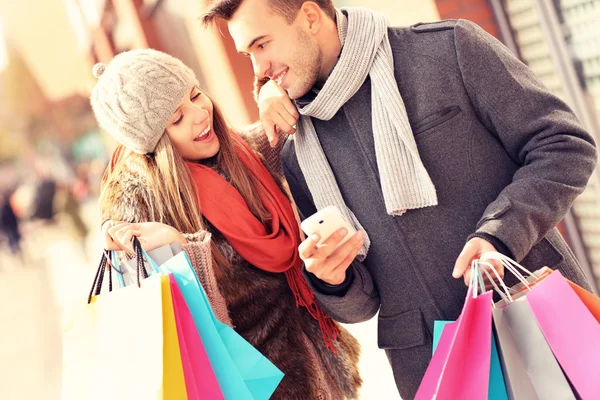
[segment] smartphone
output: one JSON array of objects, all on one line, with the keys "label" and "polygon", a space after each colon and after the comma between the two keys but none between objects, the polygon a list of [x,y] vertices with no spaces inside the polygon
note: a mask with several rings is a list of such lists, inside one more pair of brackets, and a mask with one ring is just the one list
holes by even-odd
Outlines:
[{"label": "smartphone", "polygon": [[334,206],[328,206],[309,217],[302,222],[301,225],[302,230],[309,236],[316,234],[320,235],[320,239],[317,245],[318,248],[334,233],[344,227],[348,232],[346,236],[338,245],[336,249],[342,245],[352,237],[357,232],[345,218],[338,208]]}]

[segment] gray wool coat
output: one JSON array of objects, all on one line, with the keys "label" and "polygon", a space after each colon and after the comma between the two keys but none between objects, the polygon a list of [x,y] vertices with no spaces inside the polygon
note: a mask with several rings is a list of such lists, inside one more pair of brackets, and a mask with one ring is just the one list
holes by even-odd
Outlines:
[{"label": "gray wool coat", "polygon": [[[363,263],[354,262],[348,275],[346,292],[333,294],[313,276],[305,274],[322,306],[334,319],[344,323],[358,323],[372,318],[378,312],[378,345],[387,352],[402,399],[413,399],[431,357],[433,322],[437,320],[453,320],[458,317],[465,300],[466,288],[462,279],[454,280],[451,275],[455,261],[470,235],[476,233],[490,236],[500,241],[515,259],[531,270],[546,266],[559,270],[569,279],[590,288],[573,254],[555,227],[587,184],[596,162],[596,146],[567,105],[550,93],[524,64],[517,60],[501,43],[471,22],[460,20],[415,25],[409,28],[389,28],[389,36],[394,58],[395,76],[406,107],[421,158],[437,190],[439,206],[409,211],[397,218],[386,214],[377,168],[372,131],[370,84],[368,77],[360,89],[330,121],[312,120],[346,203],[369,233],[372,243],[368,256]],[[281,161],[292,193],[304,219],[317,211],[297,161],[292,136],[282,148]]]}]

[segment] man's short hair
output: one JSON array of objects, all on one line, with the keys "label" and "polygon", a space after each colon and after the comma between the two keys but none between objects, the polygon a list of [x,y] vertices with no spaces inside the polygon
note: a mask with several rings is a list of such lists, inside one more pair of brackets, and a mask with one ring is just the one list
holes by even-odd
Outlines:
[{"label": "man's short hair", "polygon": [[[244,0],[218,0],[213,2],[205,13],[201,18],[202,22],[205,26],[215,22],[218,18],[226,21],[230,20],[238,9]],[[293,22],[302,6],[307,0],[264,0],[273,12],[285,18],[287,22],[291,24]],[[310,0],[315,3],[331,18],[335,20],[336,9],[331,0]]]}]

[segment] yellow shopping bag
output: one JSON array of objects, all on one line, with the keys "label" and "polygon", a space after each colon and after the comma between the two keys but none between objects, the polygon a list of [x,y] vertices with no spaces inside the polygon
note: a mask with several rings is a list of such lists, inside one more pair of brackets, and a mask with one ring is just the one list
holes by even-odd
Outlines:
[{"label": "yellow shopping bag", "polygon": [[63,376],[62,399],[82,400],[127,399],[187,399],[169,281],[168,276],[156,274],[141,281],[140,286],[132,285],[93,297],[89,303],[83,298],[66,311],[63,321]]},{"label": "yellow shopping bag", "polygon": [[163,395],[165,400],[176,399],[186,400],[187,396],[180,349],[173,304],[170,284],[168,275],[160,275],[162,293],[164,345],[163,350],[164,369],[163,384]]}]

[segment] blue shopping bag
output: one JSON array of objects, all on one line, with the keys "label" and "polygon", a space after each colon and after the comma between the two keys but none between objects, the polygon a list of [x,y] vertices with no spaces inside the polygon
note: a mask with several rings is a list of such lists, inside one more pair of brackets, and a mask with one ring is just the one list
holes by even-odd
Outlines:
[{"label": "blue shopping bag", "polygon": [[[496,341],[494,336],[492,333],[492,342],[490,366],[490,374],[488,394],[488,400],[508,400],[508,397],[501,366],[496,345]],[[433,348],[432,353],[435,352],[444,327],[449,323],[454,321],[434,321],[433,344]]]},{"label": "blue shopping bag", "polygon": [[220,322],[214,314],[207,297],[192,267],[190,260],[185,252],[180,252],[160,267],[165,272],[172,273],[176,280],[187,303],[201,337],[211,363],[224,396],[228,400],[268,400],[275,390],[284,376],[282,372],[232,328]]},{"label": "blue shopping bag", "polygon": [[272,395],[284,376],[281,371],[232,328],[222,323],[216,318],[205,293],[192,267],[191,262],[183,250],[159,266],[142,250],[145,259],[152,270],[173,275],[189,308],[225,400],[268,400]]}]

